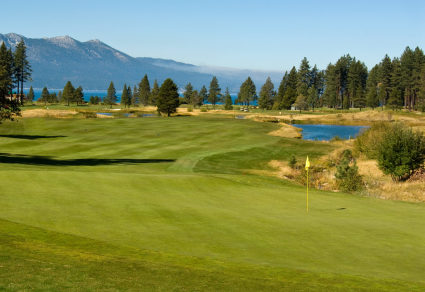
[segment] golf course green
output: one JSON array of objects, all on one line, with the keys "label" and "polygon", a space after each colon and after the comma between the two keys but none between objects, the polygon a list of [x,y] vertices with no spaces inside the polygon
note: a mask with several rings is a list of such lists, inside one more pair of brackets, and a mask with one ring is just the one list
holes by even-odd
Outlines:
[{"label": "golf course green", "polygon": [[27,118],[14,122],[6,121],[0,125],[0,290],[68,290],[227,291],[425,291],[425,204],[380,200],[349,194],[310,190],[310,212],[306,212],[305,187],[273,177],[256,175],[254,170],[266,170],[270,160],[287,160],[294,154],[300,162],[308,155],[312,160],[333,150],[332,144],[272,136],[267,134],[279,128],[277,124],[210,114],[201,116],[96,119],[72,118]]}]

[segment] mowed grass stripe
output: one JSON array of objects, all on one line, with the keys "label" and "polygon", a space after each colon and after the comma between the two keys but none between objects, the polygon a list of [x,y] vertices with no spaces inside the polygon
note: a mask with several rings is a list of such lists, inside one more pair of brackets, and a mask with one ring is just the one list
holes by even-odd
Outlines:
[{"label": "mowed grass stripe", "polygon": [[[132,248],[162,253],[181,258],[181,264],[191,269],[200,268],[189,259],[215,260],[224,266],[241,267],[248,266],[267,270],[266,276],[274,269],[312,273],[315,280],[323,274],[335,279],[334,288],[352,276],[358,289],[365,288],[356,277],[366,278],[388,290],[393,286],[385,279],[394,279],[394,283],[422,282],[425,263],[425,247],[419,243],[425,242],[424,205],[384,201],[328,192],[311,191],[310,214],[305,213],[305,188],[277,179],[245,174],[247,169],[267,169],[267,162],[273,159],[287,159],[294,153],[302,160],[307,152],[313,159],[332,150],[332,145],[269,136],[267,133],[277,128],[275,124],[207,117],[190,118],[162,119],[82,120],[26,119],[16,123],[6,123],[0,126],[0,135],[12,135],[67,136],[63,137],[27,140],[0,136],[0,146],[4,155],[50,155],[53,159],[64,160],[91,158],[162,159],[175,159],[175,162],[157,163],[122,163],[62,166],[21,163],[1,163],[0,178],[0,218],[56,232],[80,236],[115,245],[118,249]],[[297,272],[293,272],[294,281],[298,283]],[[21,141],[11,147],[10,141]],[[256,278],[254,272],[246,278]],[[196,135],[197,131],[209,135]]]}]

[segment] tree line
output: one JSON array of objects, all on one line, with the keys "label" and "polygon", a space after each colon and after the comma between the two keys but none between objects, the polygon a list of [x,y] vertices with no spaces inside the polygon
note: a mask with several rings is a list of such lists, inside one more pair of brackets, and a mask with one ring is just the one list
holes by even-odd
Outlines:
[{"label": "tree line", "polygon": [[[330,63],[325,70],[319,70],[315,64],[312,68],[307,58],[302,59],[298,69],[294,65],[290,70],[285,72],[276,91],[269,76],[261,87],[257,96],[257,90],[253,81],[249,76],[241,85],[235,103],[240,105],[249,106],[256,102],[260,108],[270,110],[281,110],[294,108],[302,110],[313,109],[323,107],[342,109],[387,106],[393,109],[406,108],[410,110],[417,109],[425,110],[425,56],[422,50],[418,47],[413,50],[407,46],[401,56],[392,59],[387,55],[369,71],[364,63],[349,55],[342,56],[334,63]],[[3,43],[0,48],[0,103],[2,116],[9,116],[18,111],[18,106],[24,102],[23,88],[26,81],[30,80],[31,74],[31,67],[27,59],[25,42],[20,41],[14,52]],[[184,87],[183,97],[179,96],[177,87],[177,101],[173,101],[169,104],[187,104],[197,108],[208,102],[214,107],[218,103],[224,103],[225,109],[232,109],[233,102],[228,87],[223,94],[217,77],[213,76],[208,88],[204,85],[197,91],[190,82]],[[121,105],[125,107],[144,105],[160,106],[160,91],[164,83],[160,86],[156,79],[151,86],[147,74],[133,87],[124,85],[121,98]],[[69,80],[61,92],[50,94],[47,88],[43,88],[39,102],[52,103],[80,104],[84,103],[84,94],[81,86],[75,88]],[[97,96],[90,96],[90,103],[94,104],[103,103],[111,106],[117,103],[116,88],[111,80],[106,96],[103,100]],[[32,86],[26,98],[31,101],[34,97],[34,92]],[[170,88],[174,86],[174,82],[170,79],[167,83]],[[12,98],[14,90],[17,94]],[[172,96],[176,96],[174,90]]]},{"label": "tree line", "polygon": [[30,80],[32,71],[27,56],[25,43],[22,39],[17,45],[14,51],[10,48],[8,49],[3,41],[0,47],[0,121],[4,119],[11,119],[15,114],[19,114],[19,105],[23,104],[24,100],[23,88],[26,81]]}]

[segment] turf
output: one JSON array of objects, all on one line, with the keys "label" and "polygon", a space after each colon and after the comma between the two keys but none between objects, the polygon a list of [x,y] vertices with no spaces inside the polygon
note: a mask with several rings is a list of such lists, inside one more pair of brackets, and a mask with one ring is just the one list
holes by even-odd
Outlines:
[{"label": "turf", "polygon": [[250,170],[267,168],[267,162],[272,159],[288,159],[293,153],[302,159],[308,154],[313,158],[333,150],[329,144],[282,138],[266,135],[278,127],[274,124],[232,119],[220,116],[194,117],[119,119],[57,119],[35,118],[0,124],[0,289],[143,290],[289,290],[356,290],[421,291],[425,289],[423,274],[425,267],[425,205],[372,199],[346,194],[311,191],[310,213],[305,212],[305,188],[275,178],[252,175]]}]

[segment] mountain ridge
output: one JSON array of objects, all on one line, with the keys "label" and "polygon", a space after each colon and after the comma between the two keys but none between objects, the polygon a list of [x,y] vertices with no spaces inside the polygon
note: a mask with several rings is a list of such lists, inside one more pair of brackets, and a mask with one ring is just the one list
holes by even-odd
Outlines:
[{"label": "mountain ridge", "polygon": [[82,42],[73,38],[69,35],[39,38],[29,38],[16,33],[0,34],[0,43],[5,42],[6,46],[14,48],[22,37],[27,47],[27,55],[33,70],[32,81],[26,83],[26,87],[32,86],[36,88],[41,88],[45,86],[49,88],[62,88],[69,79],[76,87],[80,85],[87,89],[94,90],[106,89],[112,80],[118,90],[126,83],[132,86],[138,83],[146,73],[151,83],[156,79],[161,82],[167,78],[172,78],[181,89],[190,81],[198,90],[203,85],[208,86],[213,76],[217,76],[222,88],[228,87],[232,91],[237,91],[241,83],[250,75],[259,89],[269,75],[275,83],[280,81],[282,73],[273,71],[268,72],[262,71],[237,69],[208,66],[199,66],[168,59],[145,57],[133,57],[112,47],[98,39],[89,40]]}]

